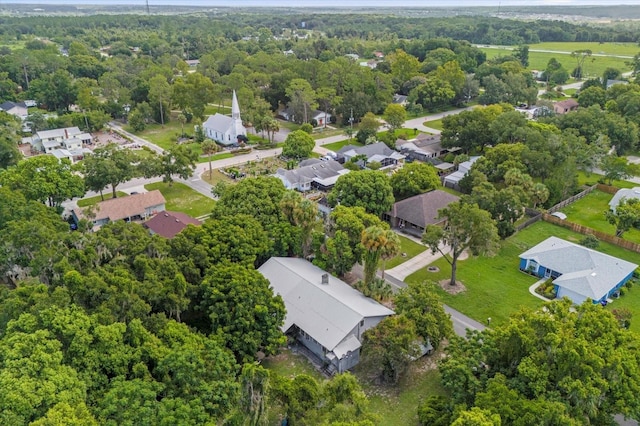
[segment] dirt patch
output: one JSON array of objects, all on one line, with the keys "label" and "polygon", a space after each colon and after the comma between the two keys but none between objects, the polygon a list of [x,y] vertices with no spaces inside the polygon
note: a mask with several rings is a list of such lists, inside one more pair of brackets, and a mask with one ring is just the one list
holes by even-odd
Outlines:
[{"label": "dirt patch", "polygon": [[461,281],[456,280],[456,284],[453,286],[450,285],[450,279],[446,279],[444,280],[440,280],[438,284],[442,289],[450,294],[455,295],[460,293],[466,291],[466,287],[463,285]]}]

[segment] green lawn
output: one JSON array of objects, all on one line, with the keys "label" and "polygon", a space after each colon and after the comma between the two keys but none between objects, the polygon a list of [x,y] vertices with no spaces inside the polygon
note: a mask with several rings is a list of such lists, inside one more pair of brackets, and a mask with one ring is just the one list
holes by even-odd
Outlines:
[{"label": "green lawn", "polygon": [[222,181],[231,184],[237,183],[225,175],[218,170],[213,168],[210,178],[209,175],[209,170],[205,171],[201,176],[203,180],[213,186]]},{"label": "green lawn", "polygon": [[[583,71],[586,78],[601,76],[608,67],[615,68],[623,72],[630,71],[630,67],[626,63],[629,59],[607,56],[609,57],[602,57],[592,56],[585,61],[583,67]],[[576,59],[571,57],[570,53],[550,52],[533,52],[529,51],[529,69],[544,70],[551,58],[557,59],[570,74],[577,64]],[[485,52],[488,59],[498,56],[506,56],[511,54],[511,51],[503,48],[483,48],[480,49]],[[567,49],[568,52],[581,49],[582,42],[573,49]],[[530,49],[535,48],[530,45]],[[636,49],[636,52],[640,49]]]},{"label": "green lawn", "polygon": [[[603,175],[592,173],[587,174],[583,172],[578,172],[578,184],[591,186],[598,183],[600,180],[605,179]],[[632,182],[626,181],[613,180],[612,185],[618,188],[633,188],[639,185]]]},{"label": "green lawn", "polygon": [[342,135],[344,134],[344,129],[334,128],[336,129],[328,128],[319,128],[314,130],[313,134],[311,136],[315,139],[321,139],[333,136]]},{"label": "green lawn", "polygon": [[[624,296],[614,300],[614,302],[607,305],[607,309],[611,310],[623,308],[630,310],[633,314],[631,321],[631,325],[629,329],[636,333],[640,333],[640,285],[636,284],[626,292]],[[638,263],[637,258],[635,263]]]},{"label": "green lawn", "polygon": [[170,211],[176,211],[188,214],[196,218],[208,214],[212,211],[215,201],[195,191],[184,184],[175,181],[170,187],[167,183],[161,182],[145,185],[146,190],[160,190],[166,200],[166,209]]},{"label": "green lawn", "polygon": [[[608,202],[610,201],[613,195],[600,191],[596,190],[583,198],[565,207],[561,211],[567,215],[567,220],[611,235],[615,235],[615,226],[609,223],[605,217],[605,212],[609,210]],[[625,240],[640,243],[640,230],[636,229],[631,229],[623,235]]]},{"label": "green lawn", "polygon": [[[84,198],[77,201],[78,207],[85,207],[97,204],[97,203],[102,201],[102,197],[99,195],[92,197]],[[113,195],[111,191],[103,192],[104,200],[107,200],[113,198]],[[123,197],[128,195],[127,193],[120,191],[116,191],[117,198]]]},{"label": "green lawn", "polygon": [[443,130],[442,121],[441,119],[436,119],[438,120],[433,120],[424,122],[423,125],[427,127],[439,130]]},{"label": "green lawn", "polygon": [[[129,127],[124,129],[159,146],[164,149],[168,149],[176,145],[177,138],[181,133],[182,125],[176,120],[171,120],[163,126],[159,124],[148,124],[144,130],[140,132],[135,132]],[[193,126],[190,124],[185,124],[185,133],[193,133]]]},{"label": "green lawn", "polygon": [[568,52],[579,50],[590,50],[595,54],[607,54],[633,56],[638,53],[640,49],[636,43],[610,43],[588,42],[546,42],[542,43],[529,45],[529,49],[542,50],[550,50]]},{"label": "green lawn", "polygon": [[354,139],[350,139],[352,140],[347,139],[329,144],[323,145],[322,147],[332,151],[336,152],[342,148],[347,145],[362,146],[364,146],[357,141],[354,137]]},{"label": "green lawn", "polygon": [[[567,229],[544,222],[538,222],[502,242],[502,248],[494,258],[477,257],[458,262],[458,271],[457,278],[467,287],[465,292],[454,295],[442,291],[443,302],[479,321],[484,322],[489,316],[497,324],[504,324],[510,315],[517,311],[520,307],[534,308],[541,307],[542,301],[529,294],[528,289],[537,279],[518,270],[519,259],[518,255],[542,241],[550,236],[555,236],[577,243],[584,237]],[[433,274],[425,268],[407,277],[406,282],[420,282],[426,280],[438,281],[450,277],[450,266],[443,258],[431,264],[441,269]],[[613,256],[638,263],[638,254],[607,243],[601,242],[598,250]],[[640,305],[634,305],[632,311],[640,318]]]},{"label": "green lawn", "polygon": [[426,250],[427,248],[426,246],[419,244],[408,238],[399,234],[401,245],[400,254],[405,253],[406,256],[399,255],[387,261],[385,265],[385,270],[390,269],[402,263],[403,263]]}]

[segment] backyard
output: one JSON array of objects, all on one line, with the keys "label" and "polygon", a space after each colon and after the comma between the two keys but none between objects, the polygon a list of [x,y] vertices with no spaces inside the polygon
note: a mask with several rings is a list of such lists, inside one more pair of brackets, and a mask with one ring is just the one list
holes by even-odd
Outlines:
[{"label": "backyard", "polygon": [[[609,223],[604,215],[609,209],[609,202],[614,195],[595,190],[583,198],[561,209],[561,211],[567,215],[567,220],[611,235],[615,235],[615,226]],[[634,242],[640,243],[640,229],[633,228],[623,234],[623,239]]]},{"label": "backyard", "polygon": [[167,183],[159,182],[145,185],[145,189],[150,191],[155,189],[160,190],[166,200],[166,210],[185,213],[195,218],[207,215],[212,211],[215,201],[199,193],[185,185],[175,181],[171,186]]},{"label": "backyard", "polygon": [[[417,424],[417,408],[420,402],[431,395],[440,395],[445,393],[440,383],[440,376],[434,365],[442,352],[438,352],[433,355],[421,358],[412,364],[397,386],[391,387],[376,385],[363,368],[356,367],[354,372],[370,401],[369,409],[380,417],[380,421],[376,424],[383,426],[410,425]],[[278,356],[269,357],[261,362],[264,367],[282,376],[291,378],[301,374],[306,374],[320,380],[324,378],[311,364],[305,357],[285,349]],[[270,420],[275,421],[278,417],[277,407],[271,407]]]},{"label": "backyard", "polygon": [[[466,291],[453,295],[442,290],[443,302],[480,322],[486,323],[487,318],[492,318],[492,324],[505,324],[509,316],[522,307],[531,308],[540,307],[543,302],[530,294],[528,288],[537,281],[536,277],[520,272],[518,268],[518,255],[551,236],[556,236],[578,244],[583,236],[564,228],[540,221],[503,241],[501,249],[495,257],[475,257],[458,262],[457,279],[465,285]],[[431,264],[439,270],[431,273],[425,268],[407,277],[405,281],[409,283],[427,280],[438,281],[450,278],[451,269],[449,264],[442,258]],[[640,304],[634,304],[632,298],[639,299],[640,288],[633,288],[628,294],[634,297],[614,302],[611,306],[627,306],[634,314],[637,324],[632,319],[632,328],[640,329]],[[638,254],[601,241],[597,250],[638,264]]]}]

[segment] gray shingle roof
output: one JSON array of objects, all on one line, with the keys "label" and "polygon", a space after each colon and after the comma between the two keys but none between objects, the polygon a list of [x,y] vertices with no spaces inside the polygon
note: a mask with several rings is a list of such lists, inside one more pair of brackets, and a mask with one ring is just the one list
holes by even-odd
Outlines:
[{"label": "gray shingle roof", "polygon": [[419,226],[423,228],[429,224],[434,224],[439,222],[438,215],[438,211],[451,203],[459,200],[459,197],[440,190],[435,190],[430,192],[414,196],[395,203],[389,215]]},{"label": "gray shingle roof", "polygon": [[594,300],[599,300],[639,266],[638,265],[570,242],[556,237],[549,238],[518,256],[523,259],[534,259],[538,264],[547,268],[562,273],[553,283]]},{"label": "gray shingle roof", "polygon": [[278,169],[276,174],[283,176],[290,184],[297,184],[314,180],[319,181],[324,181],[335,177],[336,178],[349,171],[335,160],[322,161],[317,159],[310,159],[300,163],[305,166],[292,170]]},{"label": "gray shingle roof", "polygon": [[390,157],[396,159],[403,159],[405,156],[391,149],[384,142],[379,142],[377,143],[361,146],[348,145],[339,150],[338,153],[351,157],[358,155],[365,155],[369,159],[374,156],[379,156]]},{"label": "gray shingle roof", "polygon": [[272,289],[283,298],[287,312],[283,328],[285,332],[294,325],[307,333],[328,350],[333,351],[364,318],[387,316],[394,314],[392,310],[367,297],[344,282],[330,275],[327,284],[322,284],[322,276],[326,272],[304,259],[294,258],[272,257],[257,270],[270,281]]}]

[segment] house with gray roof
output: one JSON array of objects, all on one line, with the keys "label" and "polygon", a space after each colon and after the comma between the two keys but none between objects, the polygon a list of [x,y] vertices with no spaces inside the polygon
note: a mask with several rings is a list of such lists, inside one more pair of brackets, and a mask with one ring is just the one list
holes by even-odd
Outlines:
[{"label": "house with gray roof", "polygon": [[325,366],[328,371],[341,373],[354,367],[359,361],[362,336],[365,331],[375,326],[386,317],[394,314],[394,312],[358,291],[346,283],[336,278],[304,259],[296,258],[272,257],[257,270],[268,279],[274,292],[282,297],[287,312],[281,331],[295,338],[315,355]]},{"label": "house with gray roof", "polygon": [[474,163],[482,156],[473,156],[467,161],[460,163],[457,171],[446,176],[443,181],[443,186],[455,189],[459,189],[459,183],[469,172]]},{"label": "house with gray roof", "polygon": [[55,150],[59,149],[74,150],[81,150],[83,145],[91,142],[92,138],[90,134],[82,131],[77,127],[69,127],[67,128],[61,128],[36,132],[32,137],[23,138],[22,143],[29,143],[34,151],[39,151],[47,153],[51,153]]},{"label": "house with gray roof", "polygon": [[368,163],[377,162],[381,164],[381,169],[392,167],[396,165],[402,160],[404,160],[405,156],[390,148],[384,142],[380,142],[363,146],[346,145],[337,152],[339,158],[342,157],[345,162],[351,161],[351,159],[358,156],[363,156],[367,159],[356,162],[364,169]]},{"label": "house with gray roof", "polygon": [[610,211],[611,209],[615,214],[616,209],[620,202],[624,199],[636,199],[640,200],[640,187],[636,187],[632,188],[627,188],[621,189],[617,191],[609,202]]},{"label": "house with gray roof", "polygon": [[589,298],[595,303],[605,304],[610,297],[615,296],[620,288],[632,278],[634,271],[639,265],[584,247],[556,237],[550,237],[532,248],[520,254],[520,270],[530,273],[539,277],[552,279],[558,298],[567,297],[575,304],[580,304]]},{"label": "house with gray roof", "polygon": [[239,105],[235,91],[233,91],[232,100],[232,112],[231,116],[218,113],[214,115],[209,116],[207,120],[202,124],[205,136],[225,146],[234,145],[238,143],[238,136],[246,136],[247,132],[242,122]]},{"label": "house with gray roof", "polygon": [[283,183],[286,189],[294,189],[303,192],[311,190],[312,188],[327,191],[333,187],[340,176],[349,172],[349,170],[344,168],[341,164],[334,160],[322,161],[318,159],[309,159],[301,162],[301,167],[291,170],[287,170],[279,168],[274,176],[280,179]]},{"label": "house with gray roof", "polygon": [[22,120],[26,119],[28,115],[28,110],[27,105],[23,102],[16,102],[16,103],[8,101],[0,104],[0,110],[5,112],[16,117],[18,117]]},{"label": "house with gray roof", "polygon": [[382,217],[389,222],[393,228],[397,228],[412,235],[421,236],[424,232],[427,225],[440,224],[447,220],[439,217],[439,210],[443,209],[453,202],[459,201],[459,197],[453,195],[441,190],[436,190],[417,195],[394,203],[393,208]]}]

